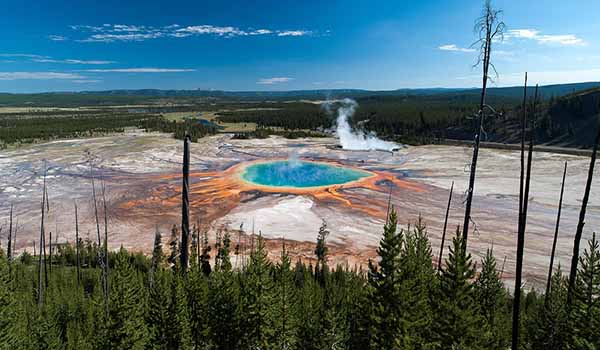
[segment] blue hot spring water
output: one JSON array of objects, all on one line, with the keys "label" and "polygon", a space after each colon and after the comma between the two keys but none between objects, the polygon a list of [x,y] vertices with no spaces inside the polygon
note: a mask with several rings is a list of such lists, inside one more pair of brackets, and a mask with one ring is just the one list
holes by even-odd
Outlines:
[{"label": "blue hot spring water", "polygon": [[247,167],[242,175],[243,180],[259,185],[274,187],[291,187],[302,188],[323,186],[327,186],[337,184],[341,184],[357,180],[372,175],[364,171],[323,163],[292,160],[294,161],[276,161],[253,164]]}]

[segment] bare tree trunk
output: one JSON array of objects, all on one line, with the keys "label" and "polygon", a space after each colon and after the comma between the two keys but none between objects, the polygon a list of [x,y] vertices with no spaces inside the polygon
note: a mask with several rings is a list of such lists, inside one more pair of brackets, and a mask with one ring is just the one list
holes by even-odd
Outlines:
[{"label": "bare tree trunk", "polygon": [[90,154],[89,164],[90,162],[90,173],[92,188],[92,193],[94,205],[95,223],[96,221],[97,237],[98,263],[101,269],[102,282],[103,290],[103,294],[105,309],[105,316],[108,317],[108,297],[106,287],[106,278],[105,271],[106,271],[104,267],[105,263],[103,255],[103,249],[101,236],[100,231],[100,224],[99,219],[97,198],[96,194],[95,185],[95,180],[93,172],[92,158]]},{"label": "bare tree trunk", "polygon": [[108,210],[106,201],[105,190],[105,185],[104,178],[102,178],[102,196],[104,216],[104,241],[103,245],[104,255],[104,286],[106,302],[105,306],[106,308],[106,312],[108,315],[109,307],[109,266],[108,243]]},{"label": "bare tree trunk", "polygon": [[[46,203],[46,177],[47,171],[45,166],[43,184],[42,202],[41,205],[41,213],[40,236],[40,240],[39,242],[40,246],[38,260],[38,298],[38,307],[42,307],[43,303],[44,286],[43,281],[43,274],[42,270],[45,269],[42,263],[42,256],[42,252],[45,251],[44,244],[44,237],[45,235],[44,230],[44,226]],[[35,254],[35,242],[34,244],[34,256]]]},{"label": "bare tree trunk", "polygon": [[[530,140],[528,152],[527,166],[525,184],[522,207],[522,211],[519,216],[517,252],[516,272],[513,309],[512,328],[512,345],[511,349],[519,349],[520,318],[520,303],[521,295],[522,273],[523,258],[525,239],[525,235],[527,216],[531,174],[532,157],[534,141],[534,118],[531,118]],[[533,105],[532,115],[535,116],[538,93],[538,88],[536,85],[535,95]]]},{"label": "bare tree trunk", "polygon": [[506,263],[507,256],[505,254],[503,261],[501,269],[499,276],[500,280],[502,280],[505,267],[505,263]]},{"label": "bare tree trunk", "polygon": [[10,209],[9,228],[9,232],[7,246],[7,256],[9,264],[12,260],[12,242],[13,222],[13,204],[11,203]]},{"label": "bare tree trunk", "polygon": [[469,186],[467,192],[467,197],[465,207],[465,215],[463,225],[463,235],[465,242],[465,247],[468,240],[469,225],[471,220],[471,211],[475,182],[478,157],[480,146],[481,135],[483,131],[483,123],[485,115],[487,84],[490,78],[489,74],[489,70],[491,63],[492,44],[496,36],[502,36],[505,29],[505,25],[499,18],[501,11],[493,9],[489,0],[485,4],[483,14],[476,22],[475,28],[479,33],[479,40],[475,42],[472,46],[479,44],[479,59],[477,65],[482,63],[482,88],[478,113],[478,126],[475,134],[474,143],[473,155],[470,167],[470,171]]},{"label": "bare tree trunk", "polygon": [[190,148],[190,138],[187,134],[184,140],[183,167],[182,202],[182,226],[181,249],[181,266],[183,275],[185,275],[187,271],[189,256],[189,175],[190,153],[189,146]]},{"label": "bare tree trunk", "polygon": [[551,281],[553,269],[553,265],[555,254],[558,235],[559,231],[561,215],[563,198],[564,190],[567,168],[567,162],[565,161],[562,181],[559,201],[557,217],[555,228],[554,236],[551,254],[549,268],[545,293],[545,304],[547,304],[551,287]]},{"label": "bare tree trunk", "polygon": [[452,181],[449,197],[448,201],[447,208],[445,215],[445,219],[444,223],[442,236],[440,250],[438,260],[438,271],[441,272],[442,268],[442,260],[445,241],[448,219],[453,193],[454,181]]},{"label": "bare tree trunk", "polygon": [[600,123],[598,126],[598,133],[595,141],[591,158],[586,186],[583,198],[577,229],[575,234],[573,250],[569,279],[567,299],[567,307],[570,309],[572,301],[578,265],[580,243],[585,223],[585,219],[588,201],[591,188],[594,171],[595,162],[599,143],[600,143]]},{"label": "bare tree trunk", "polygon": [[76,242],[76,263],[77,283],[79,287],[80,285],[80,279],[81,275],[80,274],[80,248],[79,235],[78,214],[77,204],[75,200],[74,204],[75,212],[75,220]]}]

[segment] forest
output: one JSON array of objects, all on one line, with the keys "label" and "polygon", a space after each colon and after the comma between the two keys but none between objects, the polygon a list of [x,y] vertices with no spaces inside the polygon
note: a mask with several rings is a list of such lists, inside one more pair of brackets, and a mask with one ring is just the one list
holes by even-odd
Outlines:
[{"label": "forest", "polygon": [[[354,266],[328,266],[327,225],[318,230],[313,259],[292,261],[282,240],[280,257],[269,259],[262,235],[248,235],[249,246],[234,245],[228,231],[222,233],[213,246],[209,245],[207,234],[193,228],[188,269],[182,268],[180,232],[174,227],[163,248],[161,232],[157,232],[151,257],[119,249],[102,262],[102,243],[82,241],[39,249],[36,256],[26,252],[18,256],[3,248],[0,252],[0,349],[508,349],[510,344],[510,318],[513,299],[502,283],[503,267],[498,264],[491,247],[481,261],[475,261],[469,253],[460,230],[456,232],[442,266],[436,266],[426,227],[420,219],[408,228],[397,228],[397,216],[392,208],[377,250],[378,257],[365,269]],[[560,266],[553,271],[548,292],[523,291],[524,302],[521,311],[521,349],[596,349],[600,347],[600,303],[600,246],[594,234],[580,259],[573,301],[567,302],[567,281]],[[111,273],[104,279],[104,262]]]}]

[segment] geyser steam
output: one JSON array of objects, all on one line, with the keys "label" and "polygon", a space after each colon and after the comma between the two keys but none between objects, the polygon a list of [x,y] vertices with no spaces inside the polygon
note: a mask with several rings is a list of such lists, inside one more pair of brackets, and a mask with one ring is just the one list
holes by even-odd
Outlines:
[{"label": "geyser steam", "polygon": [[379,139],[374,132],[367,133],[362,130],[353,130],[348,121],[350,117],[354,114],[358,104],[353,99],[346,98],[341,101],[341,105],[337,110],[337,117],[336,121],[337,125],[336,132],[343,149],[352,150],[379,150],[392,151],[401,147],[397,144]]}]

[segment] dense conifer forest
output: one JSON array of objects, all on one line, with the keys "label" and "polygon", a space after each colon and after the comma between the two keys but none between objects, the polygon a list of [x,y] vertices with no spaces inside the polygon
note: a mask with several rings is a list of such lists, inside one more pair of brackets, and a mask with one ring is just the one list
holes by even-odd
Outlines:
[{"label": "dense conifer forest", "polygon": [[[439,269],[432,263],[434,259],[424,223],[420,220],[407,228],[397,228],[397,214],[392,210],[380,241],[376,259],[365,269],[349,266],[329,266],[327,256],[327,229],[324,225],[317,235],[314,259],[292,261],[283,242],[281,256],[271,261],[267,256],[264,239],[259,235],[251,236],[252,243],[245,252],[233,246],[228,232],[210,247],[206,235],[192,232],[189,269],[182,269],[180,262],[181,244],[177,227],[165,241],[157,232],[152,257],[121,250],[109,253],[108,293],[104,294],[101,257],[103,249],[88,241],[56,246],[35,256],[26,253],[16,256],[2,249],[0,253],[0,349],[508,349],[510,342],[510,319],[512,298],[501,281],[502,272],[491,247],[481,261],[473,260],[459,229],[452,240],[448,257]],[[521,313],[521,349],[596,349],[600,347],[600,246],[594,234],[580,259],[573,302],[567,305],[567,282],[560,266],[552,273],[550,294],[545,295],[533,290],[524,292]]]}]

